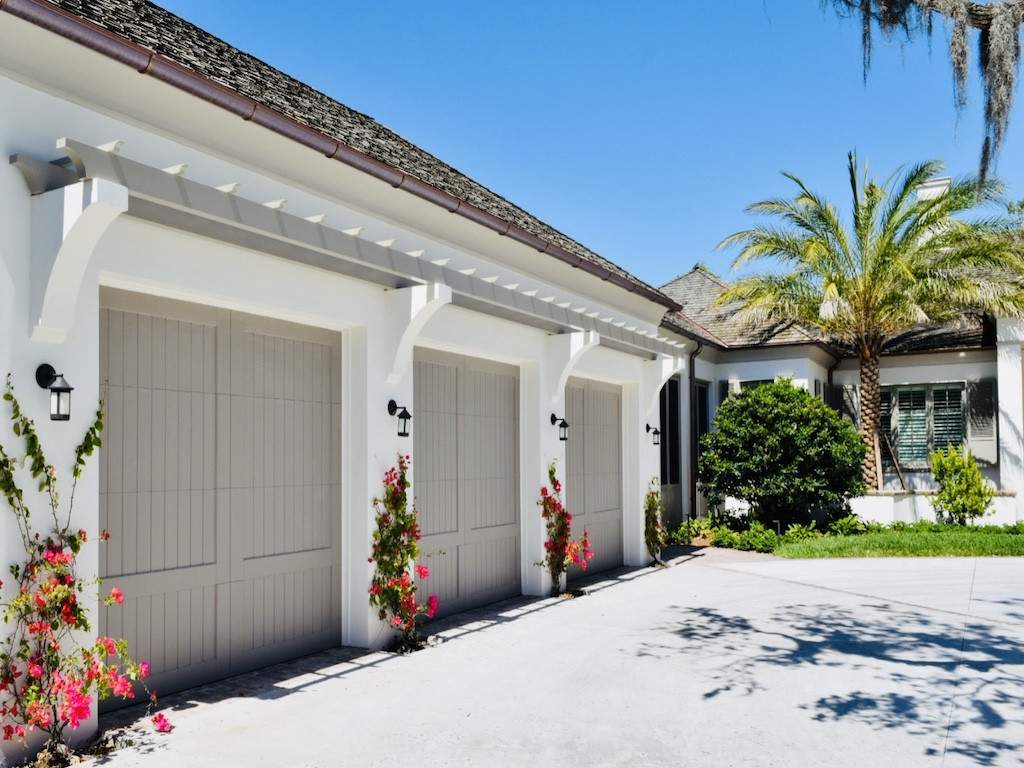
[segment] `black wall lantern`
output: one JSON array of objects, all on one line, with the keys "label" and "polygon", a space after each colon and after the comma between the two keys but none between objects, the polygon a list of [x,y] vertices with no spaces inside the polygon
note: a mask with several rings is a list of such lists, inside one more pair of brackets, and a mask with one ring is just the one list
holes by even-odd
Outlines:
[{"label": "black wall lantern", "polygon": [[63,376],[63,374],[57,373],[51,365],[45,363],[38,366],[36,373],[36,381],[39,386],[50,391],[50,419],[57,421],[66,421],[70,420],[71,404],[71,393],[73,389]]},{"label": "black wall lantern", "polygon": [[405,406],[398,406],[395,400],[391,399],[388,403],[387,408],[388,414],[392,416],[396,416],[399,422],[398,437],[409,437],[408,424],[412,417],[412,415]]},{"label": "black wall lantern", "polygon": [[660,445],[660,430],[655,427],[651,427],[651,424],[646,424],[646,432],[652,434],[652,443],[656,446]]},{"label": "black wall lantern", "polygon": [[553,412],[550,417],[550,422],[553,426],[557,425],[559,432],[559,441],[567,441],[568,435],[569,423],[563,418],[559,418]]}]

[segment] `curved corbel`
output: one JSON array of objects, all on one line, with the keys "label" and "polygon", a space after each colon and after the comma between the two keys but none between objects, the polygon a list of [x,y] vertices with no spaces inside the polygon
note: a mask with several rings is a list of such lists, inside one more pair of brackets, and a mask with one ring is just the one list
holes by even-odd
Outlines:
[{"label": "curved corbel", "polygon": [[88,267],[99,241],[119,215],[128,210],[128,190],[124,187],[102,179],[87,179],[31,197],[31,281],[30,321],[32,341],[47,343],[62,343],[75,322],[78,298]]},{"label": "curved corbel", "polygon": [[554,402],[563,393],[569,377],[584,353],[598,345],[600,341],[600,335],[594,331],[576,331],[548,336],[547,361],[547,370],[551,371],[549,398]]},{"label": "curved corbel", "polygon": [[387,377],[388,384],[397,385],[405,375],[412,360],[415,343],[427,323],[439,309],[452,302],[452,289],[443,283],[434,282],[400,289],[389,292],[392,305],[392,316],[400,318],[404,325],[401,329],[391,369]]},{"label": "curved corbel", "polygon": [[646,407],[643,415],[645,419],[649,417],[657,405],[661,389],[670,378],[686,369],[686,357],[666,356],[643,362],[642,401]]}]

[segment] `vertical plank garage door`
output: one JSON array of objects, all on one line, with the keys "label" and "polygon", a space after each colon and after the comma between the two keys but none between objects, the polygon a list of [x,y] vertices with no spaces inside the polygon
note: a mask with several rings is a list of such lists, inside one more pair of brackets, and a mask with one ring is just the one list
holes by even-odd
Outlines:
[{"label": "vertical plank garage door", "polygon": [[100,458],[100,521],[112,537],[101,549],[100,572],[106,588],[120,586],[127,596],[124,605],[100,610],[100,633],[127,638],[134,656],[152,662],[154,688],[165,693],[340,643],[340,350],[338,334],[218,309],[105,289],[100,296],[101,392],[106,404],[106,432]]},{"label": "vertical plank garage door", "polygon": [[438,594],[443,615],[521,594],[519,543],[518,371],[515,367],[427,350],[417,350],[414,363],[414,417],[413,492],[422,530],[421,560],[432,569],[423,591]]},{"label": "vertical plank garage door", "polygon": [[[588,574],[622,565],[621,387],[580,379],[570,379],[566,387],[566,418],[570,425],[568,441],[566,447],[566,504],[573,517],[573,535],[578,538],[587,527],[595,556],[588,566]],[[581,575],[580,568],[571,568],[568,575],[572,579]]]}]

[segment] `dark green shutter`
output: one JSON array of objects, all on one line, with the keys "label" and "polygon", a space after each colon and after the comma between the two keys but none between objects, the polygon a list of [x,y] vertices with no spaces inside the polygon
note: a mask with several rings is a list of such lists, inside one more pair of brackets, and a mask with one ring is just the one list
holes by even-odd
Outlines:
[{"label": "dark green shutter", "polygon": [[896,391],[896,403],[895,448],[900,465],[907,467],[926,467],[929,459],[927,406],[926,388],[901,388]]},{"label": "dark green shutter", "polygon": [[960,386],[943,387],[935,386],[932,391],[932,420],[933,440],[932,449],[936,451],[945,451],[949,445],[958,446],[964,445],[965,429],[963,399],[963,390]]},{"label": "dark green shutter", "polygon": [[859,390],[858,385],[852,384],[845,384],[838,388],[839,400],[839,411],[842,416],[855,424],[859,424]]},{"label": "dark green shutter", "polygon": [[880,396],[880,432],[882,437],[880,446],[883,462],[888,465],[893,465],[893,460],[892,452],[889,447],[895,445],[895,440],[892,429],[892,392],[886,389],[881,391]]}]

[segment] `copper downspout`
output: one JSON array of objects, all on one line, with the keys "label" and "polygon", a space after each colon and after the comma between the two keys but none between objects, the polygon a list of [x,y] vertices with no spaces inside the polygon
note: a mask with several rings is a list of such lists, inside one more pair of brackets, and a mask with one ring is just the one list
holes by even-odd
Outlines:
[{"label": "copper downspout", "polygon": [[675,311],[681,309],[676,303],[651,287],[635,283],[622,275],[569,252],[561,247],[507,222],[450,194],[348,146],[327,135],[219,84],[194,71],[59,8],[44,0],[0,0],[1,10],[79,44],[237,115],[244,120],[250,121],[409,193],[586,272]]}]

